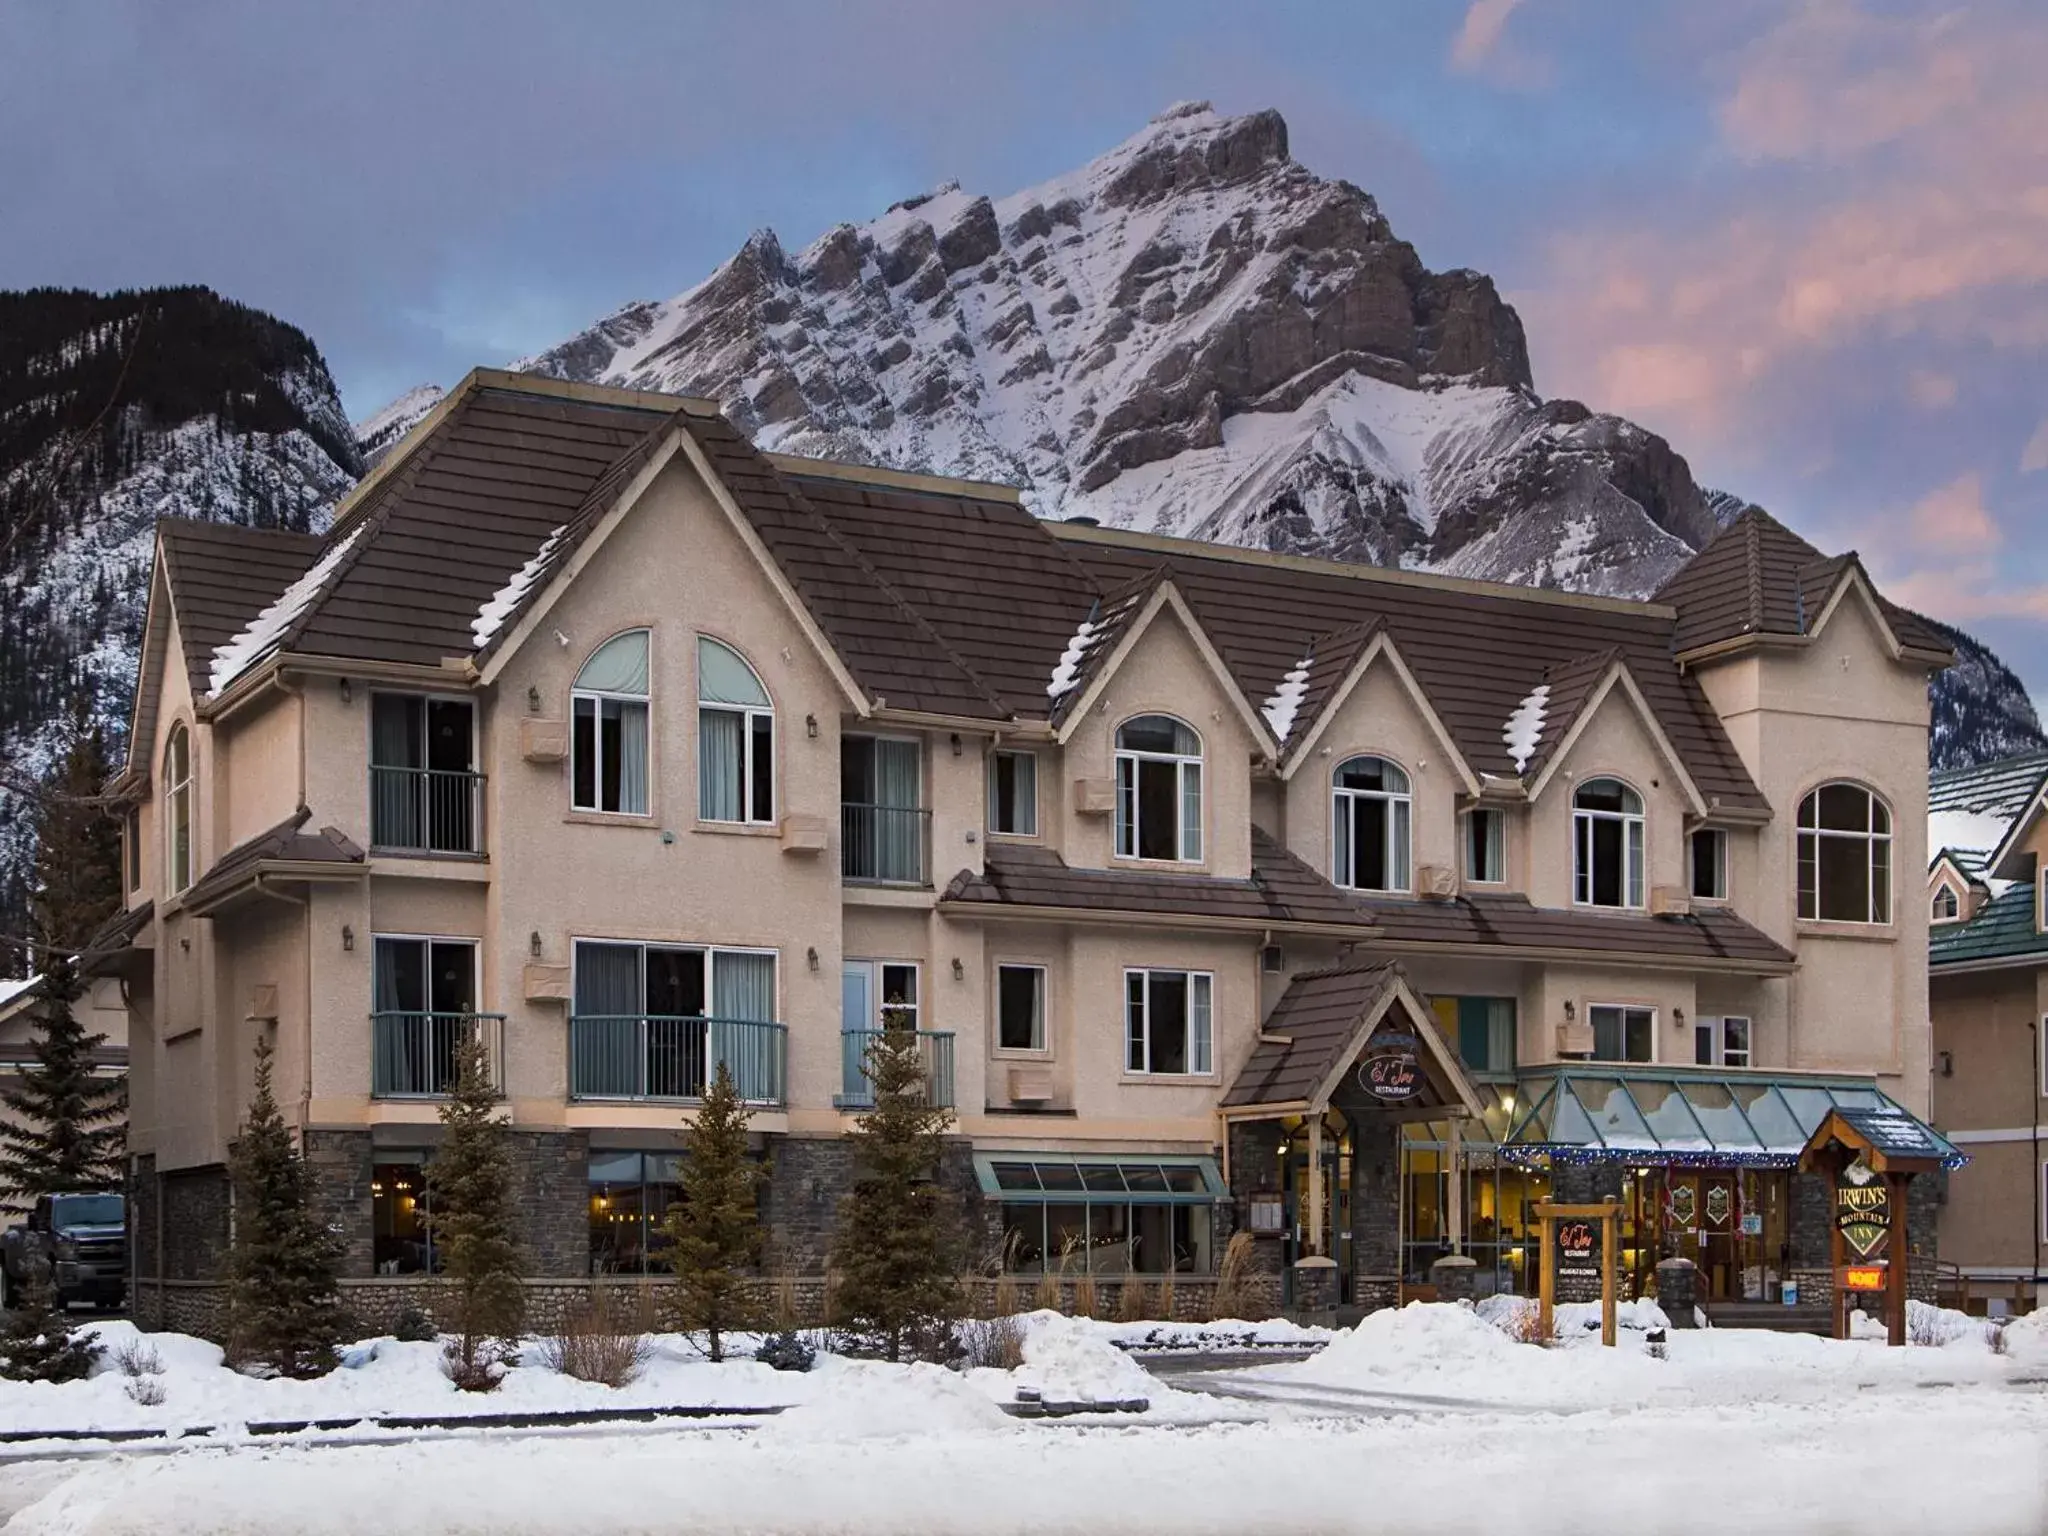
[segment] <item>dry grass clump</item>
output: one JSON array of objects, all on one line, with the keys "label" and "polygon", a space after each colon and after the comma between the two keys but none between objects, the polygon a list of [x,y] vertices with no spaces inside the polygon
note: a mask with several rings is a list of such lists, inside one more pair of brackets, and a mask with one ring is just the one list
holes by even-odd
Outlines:
[{"label": "dry grass clump", "polygon": [[1211,1318],[1255,1320],[1254,1311],[1261,1311],[1246,1282],[1256,1241],[1249,1231],[1239,1231],[1231,1237],[1225,1249],[1211,1305]]},{"label": "dry grass clump", "polygon": [[1132,1274],[1126,1278],[1120,1289],[1118,1300],[1118,1321],[1128,1324],[1147,1320],[1149,1316],[1149,1293],[1144,1281]]},{"label": "dry grass clump", "polygon": [[573,1378],[619,1388],[636,1379],[651,1357],[651,1345],[645,1325],[644,1307],[632,1308],[609,1287],[595,1287],[586,1298],[565,1309],[558,1329],[539,1343],[540,1360],[549,1368]]}]

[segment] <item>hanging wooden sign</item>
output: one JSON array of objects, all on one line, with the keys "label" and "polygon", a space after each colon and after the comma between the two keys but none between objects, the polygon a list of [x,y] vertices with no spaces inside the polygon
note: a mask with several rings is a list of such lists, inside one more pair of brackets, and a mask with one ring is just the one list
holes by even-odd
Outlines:
[{"label": "hanging wooden sign", "polygon": [[1860,1162],[1850,1164],[1836,1183],[1836,1225],[1848,1250],[1858,1259],[1872,1258],[1888,1239],[1892,1220],[1889,1193],[1885,1182]]},{"label": "hanging wooden sign", "polygon": [[1365,1055],[1358,1064],[1356,1076],[1359,1087],[1372,1098],[1382,1103],[1401,1104],[1412,1101],[1421,1087],[1422,1078],[1417,1057],[1419,1042],[1414,1035],[1388,1032],[1374,1036],[1368,1043]]},{"label": "hanging wooden sign", "polygon": [[1716,1183],[1708,1187],[1703,1201],[1707,1223],[1717,1228],[1726,1226],[1732,1211],[1732,1198],[1730,1189],[1724,1184]]}]

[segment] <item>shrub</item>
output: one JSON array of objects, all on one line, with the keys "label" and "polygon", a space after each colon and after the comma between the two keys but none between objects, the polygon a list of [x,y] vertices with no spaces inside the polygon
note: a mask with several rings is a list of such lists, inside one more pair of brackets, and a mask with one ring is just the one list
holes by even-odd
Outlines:
[{"label": "shrub", "polygon": [[437,1339],[438,1331],[433,1321],[424,1311],[414,1304],[406,1304],[398,1312],[392,1322],[390,1334],[397,1342],[430,1343]]},{"label": "shrub", "polygon": [[4,1327],[0,1327],[0,1378],[17,1381],[63,1382],[83,1379],[89,1374],[101,1351],[88,1333],[71,1325],[67,1314],[56,1305],[46,1265],[34,1266],[28,1282],[16,1296],[14,1309],[5,1315]]},{"label": "shrub", "polygon": [[1255,1243],[1251,1232],[1239,1231],[1233,1235],[1226,1246],[1212,1300],[1212,1317],[1216,1319],[1235,1319],[1254,1320],[1253,1311],[1261,1310],[1246,1284]]},{"label": "shrub", "polygon": [[1118,1321],[1125,1323],[1134,1323],[1146,1320],[1149,1314],[1149,1299],[1147,1287],[1143,1281],[1135,1276],[1129,1276],[1120,1289],[1118,1301]]},{"label": "shrub", "polygon": [[1100,1302],[1096,1278],[1091,1270],[1084,1270],[1074,1284],[1074,1315],[1092,1319],[1098,1316]]},{"label": "shrub", "polygon": [[619,1389],[637,1378],[651,1356],[651,1344],[644,1330],[627,1317],[627,1308],[609,1287],[598,1286],[584,1299],[565,1309],[559,1328],[540,1342],[539,1358],[546,1367],[576,1379]]},{"label": "shrub", "polygon": [[963,1364],[967,1367],[984,1367],[1011,1371],[1023,1363],[1024,1328],[1021,1321],[1016,1315],[1000,1315],[992,1318],[971,1320],[960,1325],[960,1341],[964,1349]]},{"label": "shrub", "polygon": [[489,1391],[497,1387],[523,1328],[525,1301],[519,1249],[513,1234],[510,1152],[487,1051],[481,1037],[472,1030],[458,1042],[455,1090],[439,1112],[445,1136],[429,1172],[432,1199],[430,1229],[443,1254],[453,1335],[444,1351],[444,1370],[462,1391]]},{"label": "shrub", "polygon": [[811,1342],[793,1329],[781,1329],[764,1339],[756,1350],[754,1358],[778,1371],[808,1372],[815,1362],[817,1351]]},{"label": "shrub", "polygon": [[1062,1302],[1062,1287],[1059,1276],[1048,1267],[1040,1276],[1035,1286],[1033,1299],[1035,1308],[1042,1310],[1060,1310]]},{"label": "shrub", "polygon": [[153,1375],[136,1376],[124,1384],[124,1392],[130,1400],[141,1406],[159,1406],[166,1401],[166,1389],[160,1377]]},{"label": "shrub", "polygon": [[991,1315],[998,1317],[1014,1316],[1022,1310],[1020,1291],[1014,1276],[1003,1274],[998,1277],[993,1285],[991,1299]]},{"label": "shrub", "polygon": [[1176,1294],[1175,1283],[1172,1273],[1163,1276],[1159,1284],[1157,1300],[1157,1314],[1160,1319],[1170,1323],[1174,1320],[1175,1314]]},{"label": "shrub", "polygon": [[154,1346],[137,1336],[123,1344],[113,1355],[114,1363],[121,1374],[132,1379],[162,1375],[164,1367],[160,1355]]}]

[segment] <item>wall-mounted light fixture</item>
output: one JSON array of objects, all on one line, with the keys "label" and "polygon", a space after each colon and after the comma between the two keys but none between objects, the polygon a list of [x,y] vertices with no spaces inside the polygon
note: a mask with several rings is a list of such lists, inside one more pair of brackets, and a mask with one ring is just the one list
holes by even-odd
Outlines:
[{"label": "wall-mounted light fixture", "polygon": [[1566,998],[1563,1006],[1565,1017],[1568,1021],[1574,1020],[1576,1015],[1575,1001]]},{"label": "wall-mounted light fixture", "polygon": [[353,692],[351,680],[345,676],[339,679],[339,694],[341,701],[345,704],[352,702]]},{"label": "wall-mounted light fixture", "polygon": [[355,947],[355,936],[352,926],[344,924],[341,931],[342,941],[342,946],[345,952],[352,952]]},{"label": "wall-mounted light fixture", "polygon": [[1686,1021],[1685,1010],[1681,1005],[1673,1008],[1673,1016],[1675,1026],[1682,1029]]},{"label": "wall-mounted light fixture", "polygon": [[961,756],[963,752],[962,738],[958,732],[950,733],[950,741],[951,755],[957,758]]},{"label": "wall-mounted light fixture", "polygon": [[537,960],[543,955],[543,941],[540,932],[536,929],[530,932],[529,941],[529,952],[531,957]]},{"label": "wall-mounted light fixture", "polygon": [[964,980],[964,965],[960,958],[956,956],[951,960],[951,967],[953,978],[957,981]]},{"label": "wall-mounted light fixture", "polygon": [[538,687],[530,685],[527,691],[527,705],[530,713],[537,715],[541,712],[542,701]]},{"label": "wall-mounted light fixture", "polygon": [[817,949],[813,946],[807,949],[806,958],[808,969],[814,972],[820,968],[820,961]]},{"label": "wall-mounted light fixture", "polygon": [[1945,1078],[1950,1078],[1954,1075],[1953,1056],[1951,1051],[1944,1050],[1937,1053],[1940,1075]]},{"label": "wall-mounted light fixture", "polygon": [[815,714],[807,714],[805,718],[806,736],[814,740],[818,735],[818,722]]}]

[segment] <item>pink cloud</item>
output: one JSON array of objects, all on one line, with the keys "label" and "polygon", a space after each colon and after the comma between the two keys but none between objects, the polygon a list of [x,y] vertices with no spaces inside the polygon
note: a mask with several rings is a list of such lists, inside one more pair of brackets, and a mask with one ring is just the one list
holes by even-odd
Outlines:
[{"label": "pink cloud", "polygon": [[1997,569],[1990,562],[1974,562],[1950,567],[1892,570],[1881,574],[1885,595],[1900,604],[1950,623],[1964,624],[1987,619],[2048,620],[2048,585],[1999,586]]},{"label": "pink cloud", "polygon": [[1476,69],[1492,55],[1501,39],[1507,20],[1522,0],[1472,0],[1452,47],[1452,64],[1461,69]]},{"label": "pink cloud", "polygon": [[2002,540],[2002,531],[1983,503],[1981,476],[1969,471],[1922,497],[1909,511],[1914,539],[1925,546],[1938,549],[1994,549]]},{"label": "pink cloud", "polygon": [[2023,448],[2019,466],[2020,471],[2024,473],[2048,470],[2048,417],[2044,417]]},{"label": "pink cloud", "polygon": [[1914,404],[1928,410],[1946,409],[1954,403],[1959,394],[1959,382],[1953,374],[1927,369],[1914,369],[1907,377],[1907,394]]}]

